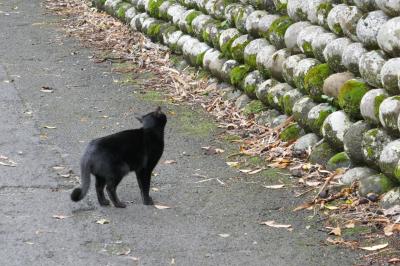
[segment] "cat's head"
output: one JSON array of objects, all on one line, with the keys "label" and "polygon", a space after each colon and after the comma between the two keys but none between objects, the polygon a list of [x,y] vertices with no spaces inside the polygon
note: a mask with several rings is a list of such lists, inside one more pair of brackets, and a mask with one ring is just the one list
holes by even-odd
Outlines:
[{"label": "cat's head", "polygon": [[145,115],[141,117],[136,117],[142,124],[144,129],[155,128],[164,128],[167,122],[167,118],[165,114],[161,111],[161,107],[159,105],[156,110]]}]

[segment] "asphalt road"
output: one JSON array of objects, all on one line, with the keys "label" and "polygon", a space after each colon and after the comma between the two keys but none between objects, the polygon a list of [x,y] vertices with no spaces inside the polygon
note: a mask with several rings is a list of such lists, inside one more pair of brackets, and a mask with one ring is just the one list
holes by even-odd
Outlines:
[{"label": "asphalt road", "polygon": [[[190,120],[191,111],[177,107],[164,106],[165,110],[173,110],[178,115],[170,116],[166,133],[166,149],[162,160],[176,160],[177,164],[161,164],[156,168],[153,186],[159,191],[152,191],[153,200],[172,207],[164,210],[142,205],[134,174],[125,178],[118,189],[120,198],[129,203],[126,209],[99,206],[92,187],[89,194],[82,202],[74,203],[68,197],[75,183],[73,178],[60,176],[57,172],[79,173],[78,162],[83,149],[90,139],[128,128],[139,126],[132,113],[142,114],[154,109],[157,103],[137,96],[138,87],[121,85],[115,82],[121,76],[111,72],[109,63],[95,64],[90,59],[92,51],[80,47],[78,41],[63,37],[58,24],[59,18],[45,12],[38,0],[0,0],[0,155],[8,157],[17,163],[16,167],[0,166],[0,265],[254,265],[353,265],[356,261],[357,255],[352,251],[322,244],[328,235],[320,230],[322,223],[308,217],[309,213],[293,213],[291,209],[302,201],[286,190],[267,190],[260,185],[268,180],[268,176],[255,176],[249,183],[247,179],[234,179],[239,174],[225,165],[224,157],[217,155],[205,155],[201,147],[216,144],[213,134],[198,134],[187,130],[186,119],[181,119],[183,114]],[[259,222],[268,220],[292,224],[293,231],[262,226]],[[198,183],[200,179],[196,174],[219,179],[227,184],[222,185],[214,180]],[[206,123],[208,118],[197,114],[191,124],[198,124],[199,119]],[[54,89],[52,93],[40,91],[43,86]],[[110,224],[96,224],[99,219],[107,219]],[[53,169],[56,165],[66,167]]]}]

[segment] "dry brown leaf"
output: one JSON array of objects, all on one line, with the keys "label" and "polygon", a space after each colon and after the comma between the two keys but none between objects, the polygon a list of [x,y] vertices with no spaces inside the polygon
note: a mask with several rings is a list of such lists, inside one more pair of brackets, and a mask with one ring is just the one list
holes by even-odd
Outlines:
[{"label": "dry brown leaf", "polygon": [[355,227],[355,223],[354,222],[350,222],[346,224],[345,223],[345,228],[354,228]]},{"label": "dry brown leaf", "polygon": [[262,225],[265,225],[276,228],[291,228],[291,225],[289,224],[278,224],[274,221],[272,220],[269,221],[261,222]]},{"label": "dry brown leaf", "polygon": [[171,207],[164,205],[156,204],[153,206],[157,209],[161,210],[166,209],[170,209]]},{"label": "dry brown leaf", "polygon": [[283,184],[280,184],[276,185],[264,185],[263,187],[271,189],[280,189],[285,187],[285,185]]},{"label": "dry brown leaf", "polygon": [[341,228],[339,227],[335,227],[337,228],[333,228],[329,233],[329,235],[341,236]]},{"label": "dry brown leaf", "polygon": [[166,160],[165,159],[164,164],[168,165],[169,164],[175,164],[178,162],[174,160]]},{"label": "dry brown leaf", "polygon": [[374,246],[361,247],[359,248],[365,250],[370,251],[376,251],[387,247],[388,245],[388,243],[383,243],[385,244],[374,245]]},{"label": "dry brown leaf", "polygon": [[386,236],[390,236],[393,235],[394,232],[400,232],[400,224],[390,224],[384,227],[384,232]]},{"label": "dry brown leaf", "polygon": [[322,183],[318,181],[306,181],[305,184],[311,187],[316,187],[320,185]]},{"label": "dry brown leaf", "polygon": [[306,203],[305,203],[299,206],[294,209],[293,210],[293,211],[297,211],[309,208],[315,205],[314,204],[313,202],[308,202]]}]

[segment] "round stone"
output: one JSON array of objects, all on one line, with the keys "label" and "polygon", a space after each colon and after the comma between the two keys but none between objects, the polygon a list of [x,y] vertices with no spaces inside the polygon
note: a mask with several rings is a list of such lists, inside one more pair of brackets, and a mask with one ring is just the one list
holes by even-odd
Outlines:
[{"label": "round stone", "polygon": [[296,86],[301,92],[306,93],[305,89],[304,88],[304,79],[309,70],[320,63],[319,61],[313,58],[306,58],[300,61],[299,61],[295,68],[293,72],[293,79]]},{"label": "round stone", "polygon": [[365,132],[362,138],[362,153],[365,163],[370,166],[377,167],[379,158],[382,151],[385,146],[390,142],[394,140],[384,129],[379,128],[375,128]]},{"label": "round stone", "polygon": [[289,26],[293,24],[293,21],[287,16],[283,16],[273,21],[268,31],[268,38],[271,43],[279,49],[281,49],[285,48],[285,42],[284,38],[286,30],[290,27]]},{"label": "round stone", "polygon": [[325,166],[331,157],[335,155],[336,151],[325,141],[321,141],[317,143],[317,144],[313,146],[311,153],[309,157],[309,161],[314,164],[319,164]]},{"label": "round stone", "polygon": [[251,41],[251,37],[247,34],[243,35],[238,37],[233,41],[230,49],[231,53],[233,59],[241,63],[245,62],[244,61],[244,52],[245,48],[250,41]]},{"label": "round stone", "polygon": [[332,72],[328,65],[326,64],[320,64],[311,68],[307,73],[304,78],[304,88],[308,95],[312,98],[317,101],[322,101],[323,95],[323,89],[324,81],[330,76]]},{"label": "round stone", "polygon": [[275,47],[271,45],[268,45],[264,47],[257,53],[256,58],[256,64],[257,68],[265,78],[269,78],[271,73],[267,71],[268,64],[269,60],[276,51]]},{"label": "round stone", "polygon": [[258,85],[256,91],[256,96],[260,101],[266,105],[268,105],[268,94],[271,88],[278,84],[279,82],[274,79],[268,79]]},{"label": "round stone", "polygon": [[307,119],[309,111],[316,105],[309,96],[304,96],[295,102],[292,109],[293,116],[296,121],[304,128],[307,128],[308,123]]},{"label": "round stone", "polygon": [[180,20],[181,19],[183,15],[187,10],[186,8],[178,4],[173,4],[168,8],[167,13],[168,17],[171,22],[172,19],[172,22],[174,25],[178,25]]},{"label": "round stone", "polygon": [[377,40],[379,46],[382,50],[391,55],[394,57],[400,57],[400,17],[396,17],[389,20],[384,24],[382,26],[378,31]]},{"label": "round stone", "polygon": [[244,89],[244,79],[251,70],[251,69],[249,66],[245,65],[241,65],[234,67],[230,72],[230,83],[238,88],[242,90]]},{"label": "round stone", "polygon": [[334,40],[326,46],[323,52],[323,53],[325,60],[331,68],[337,72],[341,72],[346,70],[342,62],[342,55],[345,48],[352,43],[348,38],[339,38]]},{"label": "round stone", "polygon": [[344,111],[336,111],[327,116],[322,126],[322,134],[325,140],[331,144],[336,149],[340,150],[343,149],[343,142],[344,134],[347,130],[352,124],[349,118]]},{"label": "round stone", "polygon": [[193,19],[191,25],[193,32],[197,38],[202,38],[203,32],[207,24],[216,22],[215,21],[211,16],[200,14]]},{"label": "round stone", "polygon": [[322,27],[318,26],[309,26],[305,28],[299,33],[299,34],[297,38],[297,45],[300,49],[302,53],[306,54],[308,56],[313,56],[312,43],[313,39],[317,36],[321,34],[325,33],[325,31]]},{"label": "round stone", "polygon": [[349,38],[354,41],[358,41],[358,39],[356,31],[357,23],[359,20],[363,15],[362,11],[355,6],[350,6],[347,10],[346,8],[346,13],[341,16],[339,20],[339,23],[342,30],[345,35]]},{"label": "round stone", "polygon": [[390,177],[394,177],[395,170],[399,161],[400,161],[400,140],[395,140],[393,141],[388,143],[383,149],[380,155],[378,164],[380,169],[381,169],[382,173]]},{"label": "round stone", "polygon": [[313,133],[309,133],[301,137],[294,143],[293,148],[293,152],[295,156],[301,157],[305,155],[310,151],[313,146],[317,144],[320,139],[317,135]]},{"label": "round stone", "polygon": [[244,50],[244,63],[254,68],[258,67],[257,66],[256,61],[257,54],[265,47],[270,45],[268,41],[262,38],[258,39],[256,39],[249,42],[246,46]]},{"label": "round stone", "polygon": [[326,23],[327,17],[329,12],[332,7],[332,1],[330,0],[308,0],[307,17],[310,22],[314,24],[319,24],[317,25],[324,26]]},{"label": "round stone", "polygon": [[354,4],[361,10],[364,12],[372,11],[377,9],[377,7],[375,3],[375,0],[354,0]]},{"label": "round stone", "polygon": [[380,121],[379,120],[379,108],[383,100],[389,96],[387,92],[383,89],[372,89],[367,92],[363,97],[360,104],[360,111],[363,118],[368,122],[375,125],[379,125]]},{"label": "round stone", "polygon": [[319,34],[313,38],[312,42],[311,43],[312,51],[314,55],[314,57],[322,62],[325,62],[325,58],[324,57],[323,52],[326,46],[334,40],[338,38],[337,37],[334,33],[326,32],[325,33]]},{"label": "round stone", "polygon": [[344,145],[344,149],[354,163],[361,164],[365,161],[364,160],[362,149],[362,138],[359,136],[363,136],[365,132],[366,132],[371,129],[370,125],[364,121],[358,121],[355,123],[345,132],[343,140]]},{"label": "round stone", "polygon": [[268,104],[274,108],[279,110],[283,111],[283,97],[285,93],[293,89],[289,84],[285,83],[278,83],[278,84],[271,88],[268,92],[267,98],[268,100]]},{"label": "round stone", "polygon": [[292,109],[294,105],[295,102],[304,96],[304,95],[300,93],[297,89],[293,89],[288,91],[283,95],[283,112],[284,110],[285,114],[290,115],[292,114]]},{"label": "round stone", "polygon": [[386,23],[390,19],[382,10],[376,10],[378,11],[373,11],[362,16],[359,20],[356,27],[356,33],[359,41],[366,47],[370,49],[374,49],[378,48],[377,37],[378,32],[382,25]]},{"label": "round stone", "polygon": [[261,10],[256,10],[249,15],[246,20],[246,31],[250,34],[254,36],[259,36],[259,23],[260,19],[264,16],[266,16],[269,14],[265,11]]},{"label": "round stone", "polygon": [[267,38],[268,37],[268,33],[272,25],[275,20],[279,19],[279,16],[277,15],[268,14],[260,18],[258,26],[258,34],[263,37]]},{"label": "round stone", "polygon": [[223,54],[227,56],[230,56],[230,50],[232,42],[238,37],[240,36],[240,34],[238,30],[234,28],[231,28],[221,31],[221,33],[219,37],[219,43],[220,49]]},{"label": "round stone", "polygon": [[342,56],[342,61],[341,61],[344,67],[348,70],[357,75],[359,74],[359,60],[361,56],[367,52],[368,52],[361,43],[355,42],[357,43],[352,43],[346,46],[343,51]]},{"label": "round stone", "polygon": [[361,76],[366,82],[375,87],[382,87],[381,75],[380,75],[382,67],[386,62],[386,57],[382,51],[378,50],[374,50],[363,54],[360,58],[359,63],[359,69]]},{"label": "round stone", "polygon": [[294,53],[297,53],[301,51],[297,45],[297,38],[300,32],[306,27],[311,25],[309,22],[305,21],[300,21],[302,22],[297,22],[289,26],[286,31],[284,37],[286,47]]},{"label": "round stone", "polygon": [[398,120],[398,119],[400,112],[400,96],[393,96],[387,98],[383,100],[379,107],[379,118],[380,122],[384,128],[394,135],[399,135]]},{"label": "round stone", "polygon": [[221,71],[222,79],[226,82],[230,82],[230,78],[232,69],[240,65],[237,61],[233,60],[227,60],[223,65]]},{"label": "round stone", "polygon": [[340,168],[347,169],[351,167],[352,165],[352,163],[350,157],[344,152],[340,152],[331,157],[328,161],[326,165],[326,169],[329,171],[335,171],[335,170]]},{"label": "round stone", "polygon": [[295,85],[293,78],[294,70],[299,62],[307,57],[303,54],[297,54],[295,55],[289,56],[289,57],[285,59],[282,65],[282,74],[283,78],[286,82],[292,86],[296,86]]},{"label": "round stone", "polygon": [[394,187],[396,185],[394,181],[390,178],[382,174],[378,174],[376,175],[372,175],[366,178],[361,179],[359,183],[359,192],[360,196],[366,196],[370,193],[374,193],[375,194],[380,195],[388,191]]},{"label": "round stone", "polygon": [[287,12],[290,17],[294,20],[297,21],[306,20],[307,18],[307,12],[308,4],[306,1],[300,0],[288,0],[287,3]]},{"label": "round stone", "polygon": [[358,181],[372,175],[377,174],[377,173],[378,172],[373,169],[366,167],[355,167],[350,169],[343,174],[340,179],[340,182],[346,185],[350,185],[354,182]]},{"label": "round stone", "polygon": [[321,129],[324,122],[327,117],[327,116],[336,111],[336,108],[332,106],[327,103],[322,103],[317,105],[310,109],[309,113],[308,111],[307,122],[308,128],[312,130],[315,134],[322,135]]},{"label": "round stone", "polygon": [[256,97],[256,89],[259,83],[263,82],[264,81],[259,71],[258,70],[254,70],[256,71],[251,72],[245,77],[244,82],[244,91],[249,97],[250,98],[255,99]]},{"label": "round stone", "polygon": [[241,32],[245,33],[246,31],[246,22],[247,18],[250,14],[254,12],[254,8],[252,6],[248,5],[244,6],[246,7],[239,8],[238,14],[234,16],[235,27]]},{"label": "round stone", "polygon": [[340,21],[341,17],[345,15],[348,11],[349,7],[347,5],[343,4],[339,4],[339,5],[334,6],[330,11],[327,18],[327,23],[330,30],[334,33],[338,35],[342,35],[343,33],[342,29],[340,25]]},{"label": "round stone", "polygon": [[384,88],[391,94],[394,95],[400,94],[400,85],[399,87],[400,79],[400,58],[393,58],[391,59],[390,59],[382,66],[380,74],[382,83]]},{"label": "round stone", "polygon": [[400,0],[375,0],[378,7],[386,13],[391,16],[400,16]]},{"label": "round stone", "polygon": [[288,58],[291,54],[289,50],[287,49],[280,49],[271,55],[268,59],[266,63],[266,66],[264,71],[266,72],[266,76],[270,76],[278,80],[283,81],[283,73],[282,75],[283,70],[282,65],[286,58]]},{"label": "round stone", "polygon": [[339,93],[340,88],[342,87],[345,82],[356,77],[350,72],[342,72],[340,73],[336,73],[331,75],[327,78],[325,80],[323,85],[323,89],[322,89],[324,94],[330,97],[337,98]]}]

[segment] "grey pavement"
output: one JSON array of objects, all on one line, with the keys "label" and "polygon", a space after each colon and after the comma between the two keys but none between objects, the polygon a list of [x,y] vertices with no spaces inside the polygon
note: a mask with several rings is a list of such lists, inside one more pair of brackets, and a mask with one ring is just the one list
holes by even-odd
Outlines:
[{"label": "grey pavement", "polygon": [[[83,149],[90,139],[128,128],[140,126],[133,117],[134,113],[142,114],[154,109],[157,103],[137,96],[138,87],[123,86],[113,81],[122,77],[112,72],[109,64],[96,64],[89,59],[93,52],[80,46],[77,40],[65,38],[60,30],[59,19],[43,9],[39,0],[0,0],[0,155],[7,156],[18,164],[14,167],[0,166],[0,265],[247,265],[351,265],[357,262],[357,254],[349,250],[323,244],[328,234],[321,232],[322,222],[310,220],[306,212],[292,213],[292,208],[303,201],[295,197],[291,190],[267,190],[260,185],[268,180],[268,176],[254,176],[251,180],[234,178],[239,174],[226,166],[223,156],[204,154],[201,147],[216,144],[215,134],[194,134],[186,131],[180,116],[188,109],[164,105],[167,110],[173,110],[178,114],[169,118],[166,135],[166,149],[162,160],[177,160],[176,164],[158,164],[152,186],[160,191],[152,191],[153,200],[172,207],[164,210],[142,205],[134,173],[125,178],[119,188],[119,197],[128,203],[128,208],[99,207],[92,188],[83,202],[74,203],[68,199],[75,179],[59,176],[53,166],[63,166],[75,173],[79,173],[78,162]],[[260,222],[267,220],[292,224],[293,231],[262,226]],[[200,183],[196,174],[219,179],[226,183],[225,187],[214,180]],[[40,91],[42,87],[54,88],[54,93]],[[108,219],[110,224],[97,224],[98,219]],[[63,219],[55,219],[53,215],[67,216]],[[200,114],[201,119],[211,119]]]}]

